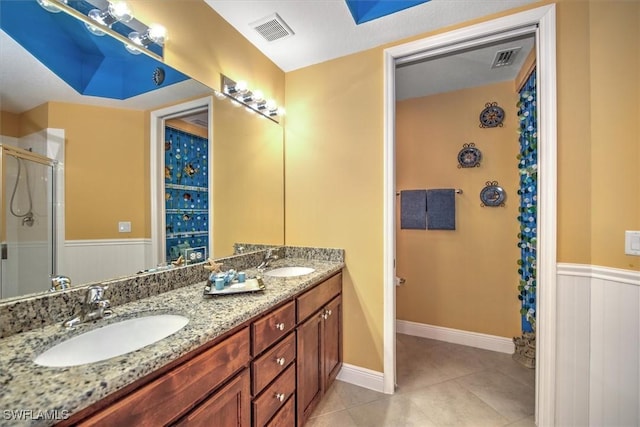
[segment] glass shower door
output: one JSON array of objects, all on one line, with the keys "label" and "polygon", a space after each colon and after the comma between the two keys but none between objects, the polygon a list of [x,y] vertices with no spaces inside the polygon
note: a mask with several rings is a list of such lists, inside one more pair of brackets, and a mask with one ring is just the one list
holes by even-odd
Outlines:
[{"label": "glass shower door", "polygon": [[50,276],[54,274],[55,263],[54,240],[54,165],[51,160],[24,150],[2,146],[1,189],[2,222],[0,226],[0,298],[8,298],[48,290],[50,286]]}]

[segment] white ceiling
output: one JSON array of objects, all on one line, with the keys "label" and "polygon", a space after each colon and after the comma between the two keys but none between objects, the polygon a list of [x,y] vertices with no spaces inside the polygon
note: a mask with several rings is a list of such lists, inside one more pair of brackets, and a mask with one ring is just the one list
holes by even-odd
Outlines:
[{"label": "white ceiling", "polygon": [[[294,70],[433,30],[531,3],[538,0],[433,0],[390,15],[361,24],[356,25],[344,0],[206,0],[204,1],[285,72]],[[250,24],[275,13],[276,13],[290,26],[295,35],[268,43]]]}]

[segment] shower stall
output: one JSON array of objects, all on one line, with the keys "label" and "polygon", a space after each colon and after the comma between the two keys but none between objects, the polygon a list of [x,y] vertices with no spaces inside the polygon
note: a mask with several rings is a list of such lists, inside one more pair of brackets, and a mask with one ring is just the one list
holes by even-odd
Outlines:
[{"label": "shower stall", "polygon": [[56,161],[30,151],[6,145],[0,144],[0,206],[1,210],[0,223],[0,298],[9,298],[48,290],[51,282],[51,276],[55,274],[56,263],[55,220],[56,195],[55,176]]}]

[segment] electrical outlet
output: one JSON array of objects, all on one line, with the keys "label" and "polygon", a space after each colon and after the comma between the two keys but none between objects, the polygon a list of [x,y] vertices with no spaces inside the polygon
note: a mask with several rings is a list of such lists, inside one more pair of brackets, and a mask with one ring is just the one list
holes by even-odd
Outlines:
[{"label": "electrical outlet", "polygon": [[126,233],[131,232],[131,222],[129,221],[122,221],[118,223],[118,231],[121,233]]},{"label": "electrical outlet", "polygon": [[625,254],[629,255],[633,255],[640,256],[640,231],[625,231]]}]

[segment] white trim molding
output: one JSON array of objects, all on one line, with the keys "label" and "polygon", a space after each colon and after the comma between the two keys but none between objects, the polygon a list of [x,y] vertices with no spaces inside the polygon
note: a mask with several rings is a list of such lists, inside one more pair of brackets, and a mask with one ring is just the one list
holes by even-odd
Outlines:
[{"label": "white trim molding", "polygon": [[558,263],[557,271],[559,276],[571,276],[586,277],[596,279],[600,279],[612,282],[616,282],[631,285],[640,286],[640,271],[627,270],[609,267],[581,264]]},{"label": "white trim molding", "polygon": [[343,363],[342,367],[337,376],[337,379],[348,383],[362,387],[379,392],[384,392],[383,373],[349,364]]},{"label": "white trim molding", "polygon": [[385,49],[383,54],[384,66],[384,134],[383,163],[384,173],[383,244],[383,317],[384,377],[385,393],[392,393],[395,380],[395,242],[395,75],[396,63],[406,57],[418,55],[425,58],[490,41],[494,41],[525,28],[536,35],[538,90],[538,129],[539,147],[538,162],[539,178],[538,203],[538,266],[536,388],[536,424],[546,426],[554,425],[556,407],[555,386],[556,362],[556,294],[557,190],[557,108],[556,85],[556,31],[555,4],[550,4],[521,12]]},{"label": "white trim molding", "polygon": [[513,354],[515,350],[515,346],[512,339],[498,336],[431,325],[401,320],[397,320],[396,325],[396,331],[399,333],[442,341],[509,354]]}]

